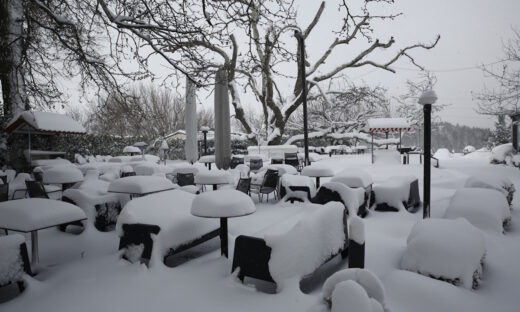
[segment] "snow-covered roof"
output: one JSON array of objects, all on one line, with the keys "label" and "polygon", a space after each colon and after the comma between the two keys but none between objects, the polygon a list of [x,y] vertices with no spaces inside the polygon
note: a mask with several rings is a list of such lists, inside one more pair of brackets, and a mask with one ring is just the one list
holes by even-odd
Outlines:
[{"label": "snow-covered roof", "polygon": [[404,118],[374,118],[372,119],[368,119],[366,127],[368,132],[381,132],[404,131],[408,131],[412,129],[408,121]]},{"label": "snow-covered roof", "polygon": [[29,132],[46,134],[59,133],[82,134],[86,133],[85,128],[80,123],[65,115],[57,113],[47,112],[39,112],[25,111],[18,114],[10,120],[6,127],[6,131],[10,133],[13,132],[25,133]]}]

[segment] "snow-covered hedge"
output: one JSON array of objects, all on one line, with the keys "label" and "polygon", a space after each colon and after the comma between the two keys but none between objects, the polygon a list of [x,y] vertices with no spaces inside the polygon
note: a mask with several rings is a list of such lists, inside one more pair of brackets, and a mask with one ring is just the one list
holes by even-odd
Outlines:
[{"label": "snow-covered hedge", "polygon": [[412,229],[407,239],[407,246],[401,261],[401,268],[407,270],[415,272],[451,283],[457,286],[462,286],[469,289],[478,287],[480,282],[484,259],[486,252],[485,239],[483,233],[465,219],[432,219],[420,220]]},{"label": "snow-covered hedge", "polygon": [[508,223],[511,218],[511,213],[505,196],[502,192],[493,189],[473,188],[463,188],[457,190],[451,200],[444,217],[449,219],[464,218],[468,220],[473,225],[483,230],[501,233],[504,231],[503,225]]}]

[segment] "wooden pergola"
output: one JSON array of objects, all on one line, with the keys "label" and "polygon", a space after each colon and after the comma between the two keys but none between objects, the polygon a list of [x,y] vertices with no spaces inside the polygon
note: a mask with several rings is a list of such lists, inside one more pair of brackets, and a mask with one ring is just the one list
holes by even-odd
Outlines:
[{"label": "wooden pergola", "polygon": [[389,133],[399,133],[399,147],[401,146],[402,134],[403,130],[407,132],[411,130],[411,127],[408,121],[404,118],[375,118],[371,119],[368,119],[366,129],[371,135],[371,162],[374,163],[374,135],[379,132],[380,133],[386,133],[387,139]]}]

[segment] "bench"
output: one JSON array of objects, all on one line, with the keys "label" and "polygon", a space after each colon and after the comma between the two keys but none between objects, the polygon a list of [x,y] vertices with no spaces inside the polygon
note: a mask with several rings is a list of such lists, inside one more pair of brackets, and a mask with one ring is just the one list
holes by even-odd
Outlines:
[{"label": "bench", "polygon": [[[235,243],[232,272],[239,268],[238,277],[242,282],[246,276],[278,284],[287,278],[295,277],[302,278],[311,274],[324,264],[340,254],[343,260],[348,254],[348,236],[347,217],[344,206],[339,203],[330,203],[326,205],[318,205],[314,204],[302,205],[302,212],[298,215],[271,226],[254,236],[241,235],[236,238]],[[326,240],[323,235],[330,238]],[[305,232],[305,237],[301,232]],[[322,243],[327,240],[327,244]]]}]

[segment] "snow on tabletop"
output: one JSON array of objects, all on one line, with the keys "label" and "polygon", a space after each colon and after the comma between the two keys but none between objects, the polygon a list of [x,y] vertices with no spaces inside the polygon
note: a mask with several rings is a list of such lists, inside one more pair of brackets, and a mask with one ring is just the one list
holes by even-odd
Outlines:
[{"label": "snow on tabletop", "polygon": [[375,200],[377,204],[385,203],[392,207],[396,208],[400,210],[405,208],[403,202],[407,202],[409,197],[410,187],[410,183],[405,179],[390,179],[381,183],[374,184],[373,189],[375,196]]},{"label": "snow on tabletop", "polygon": [[169,180],[163,177],[155,176],[130,176],[128,177],[120,178],[110,182],[108,189],[109,192],[114,192],[134,194],[143,194],[166,190],[173,189],[173,183]]},{"label": "snow on tabletop", "polygon": [[56,166],[71,165],[73,164],[69,161],[65,159],[59,158],[55,158],[57,159],[46,159],[32,160],[32,166]]},{"label": "snow on tabletop", "polygon": [[73,166],[57,166],[43,171],[43,183],[50,184],[72,183],[82,181],[83,179],[83,175],[81,171],[77,168]]},{"label": "snow on tabletop", "polygon": [[109,182],[114,181],[120,178],[120,176],[119,172],[115,171],[107,171],[99,177],[99,179],[105,181]]},{"label": "snow on tabletop", "polygon": [[369,118],[371,119],[367,119],[367,127],[368,129],[389,128],[396,128],[407,129],[411,126],[405,118]]},{"label": "snow on tabletop", "polygon": [[[64,191],[63,196],[68,198],[74,201],[76,205],[80,207],[85,213],[90,222],[94,222],[96,219],[96,215],[97,211],[95,206],[101,204],[119,202],[119,197],[117,194],[109,193],[104,193],[97,190],[93,186],[86,187],[82,187],[85,182],[78,189],[70,188]],[[107,182],[98,180],[99,185],[103,183],[109,186]]]},{"label": "snow on tabletop", "polygon": [[317,165],[310,165],[312,166],[307,166],[302,169],[301,174],[305,176],[314,177],[330,177],[334,176],[334,173],[332,169],[328,167]]},{"label": "snow on tabletop", "polygon": [[330,202],[306,215],[291,228],[287,232],[279,234],[266,234],[265,239],[267,246],[271,247],[271,256],[269,262],[269,271],[275,282],[281,287],[283,287],[283,280],[293,277],[299,278],[311,273],[325,262],[330,256],[339,252],[344,246],[345,238],[345,234],[343,230],[343,220],[344,208],[342,204],[337,202]]},{"label": "snow on tabletop", "polygon": [[[281,187],[285,187],[287,192],[287,195],[290,195],[293,191],[289,190],[291,186],[300,186],[308,187],[310,192],[310,197],[314,197],[316,193],[316,187],[312,178],[306,176],[287,174],[283,174],[280,180],[280,185]],[[307,195],[307,193],[306,192],[305,195],[305,199]]]},{"label": "snow on tabletop", "polygon": [[20,245],[24,243],[25,239],[23,235],[17,234],[11,234],[9,235],[0,237],[0,286],[5,285],[10,282],[21,281],[23,277],[24,272],[22,259],[20,255]]},{"label": "snow on tabletop", "polygon": [[126,146],[124,147],[122,152],[125,154],[130,153],[141,153],[141,151],[138,147],[132,146]]},{"label": "snow on tabletop", "polygon": [[508,156],[512,154],[513,150],[513,148],[512,143],[506,143],[508,144],[499,145],[493,148],[491,152],[492,161],[493,160],[499,162],[505,162],[507,157]]},{"label": "snow on tabletop", "polygon": [[340,172],[334,177],[331,180],[331,182],[336,182],[341,183],[353,188],[360,187],[365,188],[369,186],[369,185],[373,183],[371,176],[366,172],[362,170],[356,169],[347,169]]},{"label": "snow on tabletop", "polygon": [[215,155],[204,155],[206,156],[201,156],[198,161],[202,163],[214,163],[215,161]]},{"label": "snow on tabletop", "polygon": [[158,173],[164,173],[164,174],[173,172],[173,168],[167,166],[149,162],[144,162],[137,164],[134,168],[136,175],[146,176],[150,176],[155,174]]},{"label": "snow on tabletop", "polygon": [[85,129],[81,124],[69,117],[65,115],[57,113],[47,112],[38,112],[24,111],[14,117],[6,126],[7,129],[12,123],[21,118],[28,124],[37,130],[45,131],[58,132],[87,133]]},{"label": "snow on tabletop", "polygon": [[234,217],[247,215],[256,211],[256,208],[250,196],[242,192],[232,189],[222,189],[217,191],[205,192],[197,196],[193,201],[191,208],[191,214],[201,217]]},{"label": "snow on tabletop", "polygon": [[123,173],[128,173],[135,172],[133,167],[129,165],[122,165],[120,171]]},{"label": "snow on tabletop", "polygon": [[[144,157],[144,161],[155,163],[157,163],[161,160],[160,159],[158,156],[149,154],[145,154]],[[141,155],[134,155],[136,156],[131,156],[130,160],[133,161],[143,161],[143,156]]]},{"label": "snow on tabletop", "polygon": [[190,241],[219,228],[219,223],[218,219],[213,219],[196,217],[191,214],[191,208],[193,200],[198,196],[181,190],[171,190],[133,199],[125,205],[117,221],[116,230],[119,236],[123,235],[121,226],[124,224],[133,224],[137,223],[157,225],[162,228],[154,242],[154,246],[159,247],[162,254],[168,249],[176,247]]},{"label": "snow on tabletop", "polygon": [[124,156],[117,156],[111,157],[108,161],[108,162],[115,163],[128,162],[132,161],[132,157],[130,156],[126,156],[122,155]]},{"label": "snow on tabletop", "polygon": [[503,233],[503,223],[511,218],[511,214],[506,197],[503,193],[493,189],[471,188],[463,188],[457,190],[453,196],[447,209],[444,217],[449,219],[464,218],[481,230],[499,233]]},{"label": "snow on tabletop", "polygon": [[358,209],[364,201],[365,191],[361,188],[353,188],[349,187],[342,183],[336,182],[328,182],[321,185],[320,188],[325,188],[338,193],[345,204],[350,216],[354,216],[357,215]]},{"label": "snow on tabletop", "polygon": [[434,153],[433,157],[439,159],[448,159],[452,157],[452,155],[450,151],[448,149],[444,148],[440,148]]},{"label": "snow on tabletop", "polygon": [[224,170],[213,170],[209,171],[202,171],[196,174],[195,177],[195,183],[198,184],[224,184],[231,183],[232,181],[232,177],[230,173]]},{"label": "snow on tabletop", "polygon": [[407,270],[416,272],[425,275],[452,281],[468,289],[472,289],[474,274],[481,274],[481,261],[486,253],[485,237],[482,232],[466,220],[462,218],[454,219],[437,219],[431,218],[422,220],[414,225],[407,239],[407,246],[401,261],[401,268]]},{"label": "snow on tabletop", "polygon": [[70,222],[87,218],[82,209],[74,205],[64,202],[56,200],[37,198],[28,198],[26,199],[13,200],[0,203],[0,214],[3,218],[0,218],[0,228],[6,228],[26,232]]},{"label": "snow on tabletop", "polygon": [[331,298],[331,312],[374,312],[383,311],[381,304],[375,300],[370,298],[364,288],[356,282],[351,280],[343,281],[337,284],[333,291]]}]

